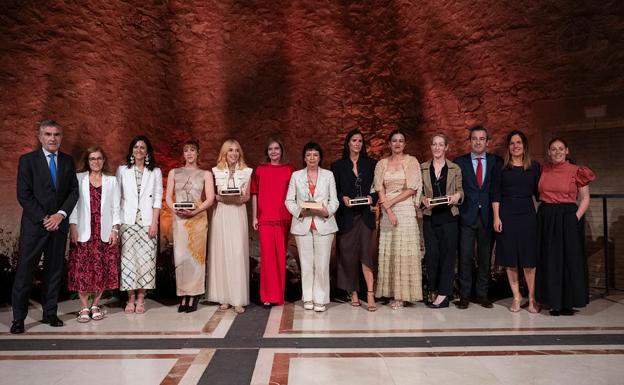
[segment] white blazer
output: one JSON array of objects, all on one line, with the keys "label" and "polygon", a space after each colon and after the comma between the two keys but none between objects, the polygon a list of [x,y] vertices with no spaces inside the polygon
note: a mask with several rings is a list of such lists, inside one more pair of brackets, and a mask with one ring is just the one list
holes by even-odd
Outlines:
[{"label": "white blazer", "polygon": [[[102,175],[102,182],[100,211],[100,224],[101,226],[100,235],[102,242],[109,242],[111,231],[113,226],[120,224],[120,190],[117,180],[114,176]],[[89,172],[76,173],[79,187],[79,198],[69,218],[69,224],[77,224],[78,236],[78,242],[86,242],[90,239],[91,233],[90,189]]]},{"label": "white blazer", "polygon": [[152,221],[152,210],[155,208],[161,209],[162,205],[163,186],[161,169],[157,168],[151,171],[146,167],[144,168],[141,183],[141,191],[139,197],[135,176],[135,166],[129,168],[125,165],[121,165],[118,169],[116,175],[121,191],[121,223],[130,225],[135,224],[137,208],[141,209],[142,225],[145,227],[150,226]]},{"label": "white blazer", "polygon": [[286,207],[293,216],[290,232],[295,235],[305,235],[309,233],[312,219],[310,216],[303,217],[299,217],[301,210],[300,203],[310,199],[323,204],[327,210],[329,215],[327,218],[315,216],[314,219],[316,229],[320,235],[326,235],[337,232],[338,228],[334,215],[339,205],[337,198],[336,186],[334,177],[332,172],[319,167],[314,197],[310,197],[306,168],[294,172],[290,180],[285,202]]}]

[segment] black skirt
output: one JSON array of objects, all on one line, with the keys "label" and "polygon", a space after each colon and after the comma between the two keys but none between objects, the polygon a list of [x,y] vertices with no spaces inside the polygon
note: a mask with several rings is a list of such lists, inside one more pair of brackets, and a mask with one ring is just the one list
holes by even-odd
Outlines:
[{"label": "black skirt", "polygon": [[337,287],[347,291],[359,291],[360,287],[359,281],[362,263],[373,270],[373,253],[375,249],[373,231],[366,224],[362,215],[355,215],[353,222],[353,227],[346,233],[337,235]]},{"label": "black skirt", "polygon": [[550,305],[554,309],[560,309],[578,307],[583,307],[589,302],[587,258],[585,252],[584,227],[584,219],[578,220],[576,216],[577,205],[573,203],[557,204],[548,204],[542,203],[538,210],[538,253],[536,275],[536,298],[539,303]]}]

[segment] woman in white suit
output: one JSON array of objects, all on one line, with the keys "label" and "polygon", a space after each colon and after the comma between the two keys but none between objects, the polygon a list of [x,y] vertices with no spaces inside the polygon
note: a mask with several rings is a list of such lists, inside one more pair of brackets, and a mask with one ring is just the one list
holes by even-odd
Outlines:
[{"label": "woman in white suit", "polygon": [[128,291],[128,302],[125,308],[125,313],[136,313],[141,314],[145,312],[144,298],[146,289],[155,289],[156,267],[156,255],[157,237],[159,226],[159,215],[162,204],[163,187],[161,170],[157,168],[153,147],[146,136],[137,136],[131,141],[126,159],[127,163],[119,167],[117,171],[117,177],[121,190],[121,280],[120,289]]},{"label": "woman in white suit", "polygon": [[[338,229],[334,215],[339,205],[333,173],[320,167],[322,160],[322,150],[319,144],[310,141],[303,147],[303,159],[306,167],[293,173],[290,180],[285,203],[288,210],[294,216],[291,225],[291,232],[295,237],[299,253],[304,309],[322,312],[326,310],[326,305],[330,300],[329,296],[330,292],[329,269],[331,250],[334,234]],[[318,208],[308,208],[315,205],[310,202],[320,204]]]},{"label": "woman in white suit", "polygon": [[[120,190],[116,179],[112,174],[104,151],[99,147],[90,147],[83,154],[79,162],[79,170],[77,174],[80,196],[69,218],[70,228],[70,249],[68,263],[68,290],[78,292],[81,303],[81,309],[78,313],[77,321],[83,323],[92,320],[101,320],[104,316],[98,304],[104,290],[118,288],[118,229],[120,222]],[[92,292],[93,298],[90,307],[87,300]]]}]

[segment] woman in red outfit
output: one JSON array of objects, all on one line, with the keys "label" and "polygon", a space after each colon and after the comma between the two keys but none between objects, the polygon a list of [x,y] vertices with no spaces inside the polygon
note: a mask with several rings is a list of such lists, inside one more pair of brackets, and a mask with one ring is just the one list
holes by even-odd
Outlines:
[{"label": "woman in red outfit", "polygon": [[[98,147],[91,147],[85,151],[79,163],[77,177],[79,185],[80,197],[70,216],[70,248],[68,264],[68,289],[79,293],[81,308],[77,318],[77,322],[87,322],[91,319],[100,321],[104,316],[98,302],[104,290],[118,288],[118,266],[119,262],[118,243],[118,230],[120,222],[120,191],[117,180],[110,170],[105,153]],[[88,301],[90,292],[93,296],[90,307]]]},{"label": "woman in red outfit", "polygon": [[290,178],[294,170],[293,166],[288,163],[284,145],[279,139],[270,138],[266,148],[266,163],[259,165],[254,172],[251,183],[253,228],[259,232],[260,248],[260,294],[261,300],[266,307],[273,304],[282,305],[284,300],[286,257],[286,251],[290,228],[291,216],[284,203]]},{"label": "woman in red outfit", "polygon": [[585,253],[584,228],[583,217],[589,205],[589,183],[595,179],[594,173],[587,168],[571,164],[566,158],[569,152],[566,142],[562,139],[556,138],[549,141],[548,152],[551,162],[544,166],[538,185],[541,203],[538,212],[538,254],[536,274],[536,296],[539,303],[551,306],[550,314],[554,316],[574,314],[573,307],[584,307],[588,302],[588,282],[587,261]]}]

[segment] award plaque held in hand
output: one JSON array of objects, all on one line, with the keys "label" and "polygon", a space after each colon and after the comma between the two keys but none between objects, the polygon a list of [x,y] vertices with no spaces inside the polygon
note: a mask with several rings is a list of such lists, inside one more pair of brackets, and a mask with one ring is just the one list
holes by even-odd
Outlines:
[{"label": "award plaque held in hand", "polygon": [[301,202],[300,207],[303,209],[317,209],[319,210],[323,208],[323,206],[321,202],[311,201],[313,200],[309,200]]},{"label": "award plaque held in hand", "polygon": [[368,197],[354,197],[356,198],[349,199],[349,202],[350,206],[355,206],[368,205],[370,204],[369,199]]},{"label": "award plaque held in hand", "polygon": [[429,204],[431,206],[435,206],[443,204],[448,204],[450,201],[450,199],[447,195],[446,197],[428,198]]},{"label": "award plaque held in hand", "polygon": [[224,196],[232,196],[241,195],[241,189],[236,187],[232,187],[234,188],[228,188],[220,190],[220,191],[219,195]]},{"label": "award plaque held in hand", "polygon": [[176,210],[176,209],[181,210],[194,210],[196,207],[195,203],[191,201],[189,197],[190,191],[192,187],[192,183],[190,181],[190,175],[189,177],[185,183],[182,187],[182,190],[185,192],[186,198],[184,201],[179,202],[175,202],[173,205],[173,209]]},{"label": "award plaque held in hand", "polygon": [[195,203],[191,202],[175,202],[173,205],[174,210],[175,209],[188,210],[194,210],[195,208]]}]

